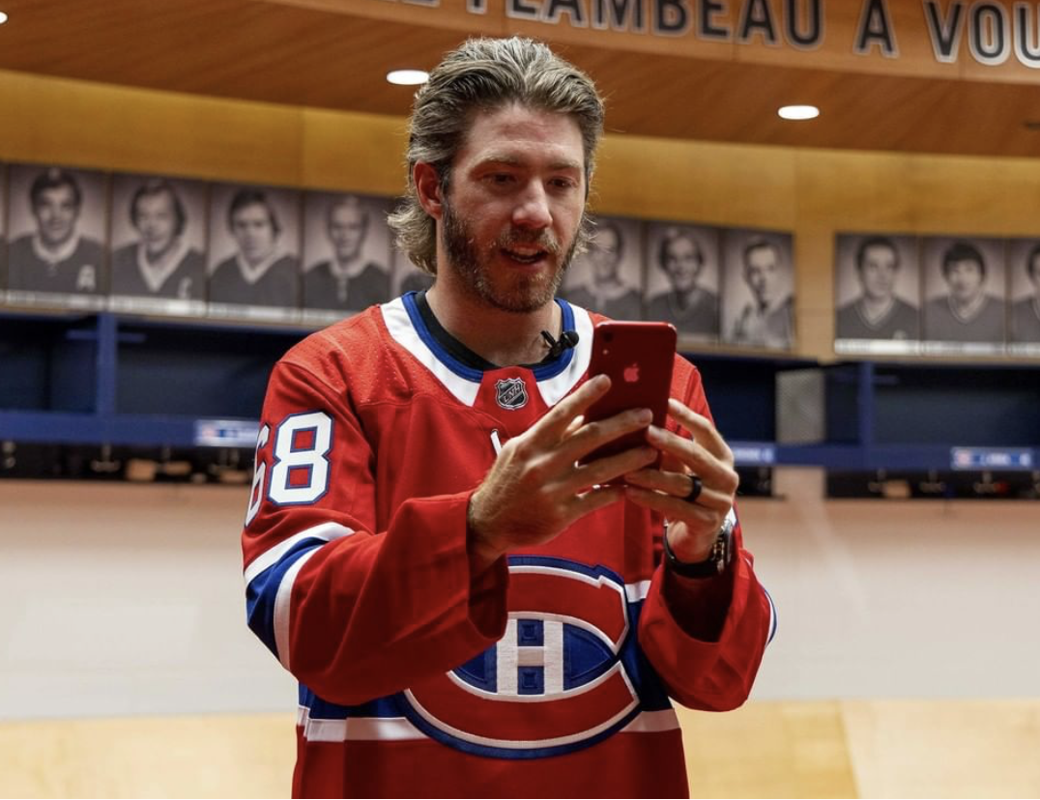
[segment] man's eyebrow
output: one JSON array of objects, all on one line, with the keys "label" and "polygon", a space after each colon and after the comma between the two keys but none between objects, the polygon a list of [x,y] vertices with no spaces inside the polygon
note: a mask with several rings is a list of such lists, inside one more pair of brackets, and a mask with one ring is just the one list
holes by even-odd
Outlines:
[{"label": "man's eyebrow", "polygon": [[[492,153],[480,161],[480,166],[487,166],[500,165],[518,167],[526,166],[526,160],[510,154],[496,154]],[[564,171],[568,170],[583,171],[583,165],[576,161],[569,159],[565,159],[552,162],[548,165],[551,171]]]}]

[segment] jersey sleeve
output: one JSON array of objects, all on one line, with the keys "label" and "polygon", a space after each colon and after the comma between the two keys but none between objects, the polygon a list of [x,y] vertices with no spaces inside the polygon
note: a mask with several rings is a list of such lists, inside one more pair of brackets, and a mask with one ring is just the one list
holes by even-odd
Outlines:
[{"label": "jersey sleeve", "polygon": [[[775,632],[776,620],[772,601],[755,576],[753,555],[744,548],[739,516],[734,531],[734,554],[730,569],[732,573],[712,580],[732,580],[731,592],[704,592],[702,602],[729,602],[720,634],[716,641],[705,641],[692,637],[686,632],[682,616],[703,613],[703,607],[695,604],[669,605],[664,596],[665,568],[661,561],[661,534],[656,534],[657,565],[640,621],[639,631],[640,643],[650,661],[674,698],[687,707],[702,710],[724,711],[739,707],[748,697],[766,645]],[[710,418],[710,413],[699,377],[694,370],[681,397],[691,409]]]},{"label": "jersey sleeve", "polygon": [[397,509],[385,530],[375,530],[375,458],[344,388],[337,391],[302,366],[282,360],[271,375],[263,409],[256,456],[256,470],[243,535],[248,624],[253,631],[295,677],[325,700],[351,706],[395,693],[423,678],[450,670],[489,647],[503,635],[506,622],[507,575],[504,558],[476,579],[471,576],[466,546],[466,513],[470,492],[408,500]]}]

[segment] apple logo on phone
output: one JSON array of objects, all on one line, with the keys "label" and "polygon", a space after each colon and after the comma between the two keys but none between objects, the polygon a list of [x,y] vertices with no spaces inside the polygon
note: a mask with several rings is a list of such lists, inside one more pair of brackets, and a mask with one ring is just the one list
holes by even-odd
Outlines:
[{"label": "apple logo on phone", "polygon": [[635,383],[639,381],[639,366],[637,362],[625,367],[623,374],[623,378],[626,383]]}]

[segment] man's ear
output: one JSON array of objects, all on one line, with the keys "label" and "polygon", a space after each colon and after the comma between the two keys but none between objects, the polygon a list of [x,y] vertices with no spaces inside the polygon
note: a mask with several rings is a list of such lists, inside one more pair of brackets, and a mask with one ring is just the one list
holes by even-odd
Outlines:
[{"label": "man's ear", "polygon": [[428,215],[440,222],[443,212],[443,201],[439,177],[435,168],[427,162],[417,162],[413,168],[413,178],[419,202]]}]

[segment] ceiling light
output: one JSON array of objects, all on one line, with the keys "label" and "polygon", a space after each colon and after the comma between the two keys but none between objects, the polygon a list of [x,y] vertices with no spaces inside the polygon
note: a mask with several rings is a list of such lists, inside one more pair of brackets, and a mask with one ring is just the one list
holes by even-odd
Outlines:
[{"label": "ceiling light", "polygon": [[788,120],[806,120],[815,118],[819,116],[820,112],[817,107],[810,105],[789,105],[780,108],[777,113],[782,118]]},{"label": "ceiling light", "polygon": [[386,79],[389,83],[397,85],[418,85],[424,83],[428,80],[429,76],[427,72],[420,70],[408,69],[392,70],[387,74]]},{"label": "ceiling light", "polygon": [[8,15],[0,10],[0,25],[4,24],[8,19]]}]

